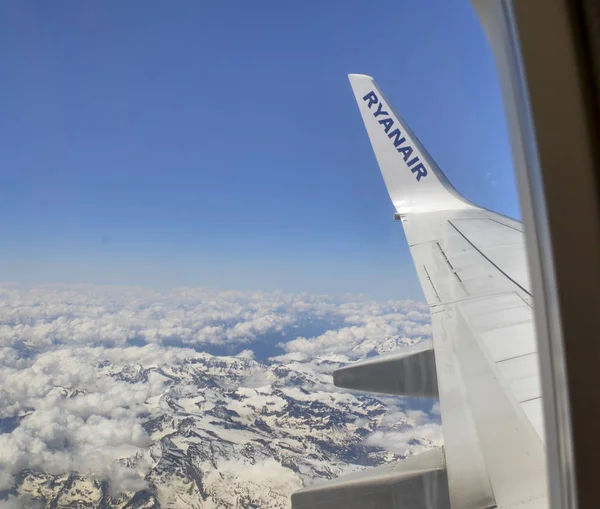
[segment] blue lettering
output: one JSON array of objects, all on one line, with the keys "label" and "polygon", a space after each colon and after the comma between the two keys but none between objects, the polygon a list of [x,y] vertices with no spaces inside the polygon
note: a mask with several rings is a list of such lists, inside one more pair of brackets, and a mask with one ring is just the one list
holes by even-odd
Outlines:
[{"label": "blue lettering", "polygon": [[383,118],[377,122],[383,126],[385,131],[388,135],[388,137],[393,143],[396,149],[402,156],[407,165],[416,176],[417,182],[427,175],[427,170],[423,163],[419,162],[419,157],[416,156],[409,160],[414,150],[410,145],[401,146],[407,140],[402,135],[401,130],[397,128],[390,132],[394,124],[394,120],[387,111],[384,110],[384,104],[380,102],[375,92],[373,90],[363,97],[364,101],[368,102],[368,108],[371,109],[373,105],[378,105],[373,113],[374,117],[387,116],[387,118]]},{"label": "blue lettering", "polygon": [[421,163],[420,163],[415,166],[411,168],[411,172],[418,174],[416,175],[417,181],[420,181],[421,177],[425,177],[427,175],[427,171],[423,164]]},{"label": "blue lettering", "polygon": [[379,121],[379,123],[385,126],[385,132],[387,133],[389,130],[393,125],[394,124],[393,119],[389,118],[387,118]]},{"label": "blue lettering", "polygon": [[393,142],[395,147],[398,148],[402,143],[406,141],[405,137],[401,137],[401,133],[399,129],[395,129],[395,130],[391,132],[388,136],[391,140],[394,136],[396,138]]},{"label": "blue lettering", "polygon": [[404,146],[406,147],[401,147],[397,148],[397,150],[398,152],[403,154],[404,161],[406,162],[412,153],[413,151],[412,147],[408,146]]},{"label": "blue lettering", "polygon": [[386,111],[381,110],[383,106],[380,102],[377,109],[377,110],[374,114],[375,117],[377,117],[380,115],[388,115],[390,114]]},{"label": "blue lettering", "polygon": [[365,101],[369,101],[368,108],[370,109],[373,104],[377,104],[379,101],[376,95],[373,91],[372,91],[363,97],[364,102]]}]

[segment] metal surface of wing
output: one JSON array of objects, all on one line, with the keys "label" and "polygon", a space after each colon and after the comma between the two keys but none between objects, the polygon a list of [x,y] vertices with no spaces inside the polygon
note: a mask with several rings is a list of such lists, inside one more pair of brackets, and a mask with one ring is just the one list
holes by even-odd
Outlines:
[{"label": "metal surface of wing", "polygon": [[388,355],[383,355],[350,365],[334,371],[334,384],[340,387],[371,392],[419,397],[438,398],[438,390],[434,355],[432,341],[423,341],[418,344],[406,347],[399,351]]},{"label": "metal surface of wing", "polygon": [[441,449],[433,449],[420,455],[410,457],[401,462],[382,466],[345,476],[332,481],[318,483],[292,494],[292,504],[295,509],[403,509],[450,509],[443,453]]}]

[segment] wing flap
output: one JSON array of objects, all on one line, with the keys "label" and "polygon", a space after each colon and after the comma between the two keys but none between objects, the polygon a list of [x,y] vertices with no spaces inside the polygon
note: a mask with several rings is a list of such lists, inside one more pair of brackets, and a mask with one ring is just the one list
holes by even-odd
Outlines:
[{"label": "wing flap", "polygon": [[415,345],[410,346],[392,354],[380,356],[350,365],[333,372],[334,384],[339,387],[379,393],[419,397],[425,397],[438,398],[437,380],[432,341],[424,341]]},{"label": "wing flap", "polygon": [[450,509],[450,504],[443,449],[439,447],[408,458],[400,462],[370,469],[328,481],[317,483],[296,492],[292,496],[292,509],[299,509],[407,509]]}]

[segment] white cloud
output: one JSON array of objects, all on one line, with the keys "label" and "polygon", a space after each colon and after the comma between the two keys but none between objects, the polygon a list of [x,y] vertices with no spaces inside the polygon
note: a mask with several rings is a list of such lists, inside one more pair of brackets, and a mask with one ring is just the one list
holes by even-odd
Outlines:
[{"label": "white cloud", "polygon": [[197,348],[207,345],[221,346],[248,343],[267,334],[285,334],[286,338],[294,339],[302,325],[317,320],[347,323],[344,327],[327,332],[325,325],[315,337],[300,338],[285,349],[289,352],[296,351],[338,353],[365,340],[372,343],[391,338],[404,342],[430,335],[428,310],[424,304],[410,301],[389,301],[380,303],[357,297],[336,300],[326,296],[300,294],[218,291],[200,288],[179,288],[158,293],[150,289],[131,287],[79,286],[44,286],[32,288],[13,286],[0,286],[0,346],[13,348],[0,354],[0,363],[21,362],[15,355],[15,349],[29,348],[38,351],[54,349],[57,345],[122,347],[146,344],[185,346]]},{"label": "white cloud", "polygon": [[393,431],[376,431],[367,437],[365,444],[380,447],[391,452],[405,456],[413,454],[417,454],[432,447],[439,447],[443,445],[441,425],[436,423],[422,423],[418,426],[412,427],[405,430]]},{"label": "white cloud", "polygon": [[403,346],[431,337],[431,329],[427,307],[421,303],[409,301],[391,301],[380,303],[368,301],[341,303],[336,314],[343,317],[347,326],[337,329],[329,330],[315,337],[300,337],[279,345],[289,353],[297,353],[312,357],[334,357],[338,355],[346,356],[350,359],[358,359],[373,351],[380,353],[391,351]]},{"label": "white cloud", "polygon": [[9,433],[0,434],[0,471],[13,475],[26,468],[56,474],[72,470],[110,480],[114,486],[133,486],[132,479],[142,480],[139,475],[114,466],[115,460],[132,455],[140,448],[150,445],[151,441],[141,425],[143,413],[147,411],[146,400],[165,391],[162,383],[149,381],[145,383],[127,383],[108,376],[103,376],[97,362],[107,357],[107,350],[102,348],[61,349],[43,353],[33,360],[28,367],[20,370],[5,368],[0,372],[4,386],[2,396],[3,404],[2,417],[22,416],[19,425]]},{"label": "white cloud", "polygon": [[238,358],[239,357],[250,359],[255,359],[255,355],[253,351],[249,349],[246,349],[237,354]]}]

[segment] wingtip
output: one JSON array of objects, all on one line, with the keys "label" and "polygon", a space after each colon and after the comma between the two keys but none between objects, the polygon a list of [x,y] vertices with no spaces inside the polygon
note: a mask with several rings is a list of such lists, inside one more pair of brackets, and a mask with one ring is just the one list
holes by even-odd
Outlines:
[{"label": "wingtip", "polygon": [[367,75],[361,74],[348,74],[348,77],[351,82],[354,79],[366,79],[373,80],[373,77]]}]

